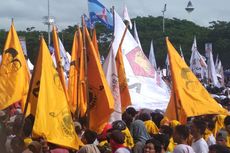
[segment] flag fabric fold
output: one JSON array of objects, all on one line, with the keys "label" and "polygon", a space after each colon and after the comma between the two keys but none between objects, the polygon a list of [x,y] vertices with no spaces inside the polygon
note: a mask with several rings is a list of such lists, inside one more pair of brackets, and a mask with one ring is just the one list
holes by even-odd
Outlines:
[{"label": "flag fabric fold", "polygon": [[208,114],[222,114],[226,115],[229,113],[216,102],[202,85],[197,78],[186,64],[184,60],[182,60],[182,59],[168,39],[169,38],[166,38],[166,42],[168,50],[169,59],[171,72],[172,82],[173,89],[172,90],[170,101],[165,114],[170,120],[176,119],[181,122],[185,123],[187,117],[203,115]]},{"label": "flag fabric fold", "polygon": [[150,49],[149,56],[149,60],[151,64],[152,64],[155,69],[156,71],[157,69],[157,67],[156,60],[154,51],[153,42],[151,39]]},{"label": "flag fabric fold", "polygon": [[26,60],[23,53],[22,47],[21,47],[19,39],[15,29],[13,23],[12,24],[10,30],[9,30],[5,44],[2,55],[2,61],[0,67],[0,110],[4,109],[12,104],[16,102],[21,102],[22,108],[23,109],[24,107],[28,91],[30,78],[30,74],[28,68]]},{"label": "flag fabric fold", "polygon": [[34,124],[33,129],[33,137],[43,137],[47,141],[54,144],[70,148],[77,150],[82,143],[76,134],[68,104],[68,103],[59,75],[55,68],[46,44],[42,37],[41,41],[39,53],[38,58],[35,69],[41,73],[35,73],[34,80],[31,84],[36,84],[36,88],[32,88],[31,92],[35,94],[35,89],[38,88],[36,92],[37,100],[37,104]]}]

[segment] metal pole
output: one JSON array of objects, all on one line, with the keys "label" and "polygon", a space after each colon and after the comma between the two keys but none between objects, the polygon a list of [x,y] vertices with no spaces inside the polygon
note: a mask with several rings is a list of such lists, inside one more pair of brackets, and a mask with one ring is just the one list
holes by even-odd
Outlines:
[{"label": "metal pole", "polygon": [[162,11],[163,13],[163,26],[162,24],[163,28],[163,33],[165,33],[165,23],[164,12],[166,11]]},{"label": "metal pole", "polygon": [[50,5],[49,0],[48,1],[48,46],[50,46]]}]

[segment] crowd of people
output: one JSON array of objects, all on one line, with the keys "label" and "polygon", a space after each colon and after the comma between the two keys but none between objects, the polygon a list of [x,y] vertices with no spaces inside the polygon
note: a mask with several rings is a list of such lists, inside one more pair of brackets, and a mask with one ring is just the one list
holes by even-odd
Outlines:
[{"label": "crowd of people", "polygon": [[171,120],[171,121],[160,112],[151,112],[144,110],[137,111],[132,107],[127,108],[125,112],[122,115],[122,120],[118,120],[111,123],[106,124],[100,133],[87,129],[81,119],[74,122],[76,132],[84,145],[77,151],[52,144],[42,139],[32,139],[32,132],[34,117],[30,115],[23,121],[23,116],[20,109],[14,105],[7,109],[0,111],[0,153],[76,153],[153,153],[226,153],[230,153],[230,116],[216,115],[207,115],[188,118],[187,123],[183,124],[176,120]]}]

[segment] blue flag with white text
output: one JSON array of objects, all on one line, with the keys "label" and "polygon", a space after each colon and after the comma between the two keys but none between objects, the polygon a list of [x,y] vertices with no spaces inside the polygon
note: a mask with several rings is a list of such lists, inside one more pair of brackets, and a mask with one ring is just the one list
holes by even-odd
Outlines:
[{"label": "blue flag with white text", "polygon": [[105,6],[101,4],[98,0],[88,0],[88,4],[89,16],[92,23],[95,24],[97,22],[104,24],[107,28],[112,29],[113,29],[113,16],[111,12],[105,8]]}]

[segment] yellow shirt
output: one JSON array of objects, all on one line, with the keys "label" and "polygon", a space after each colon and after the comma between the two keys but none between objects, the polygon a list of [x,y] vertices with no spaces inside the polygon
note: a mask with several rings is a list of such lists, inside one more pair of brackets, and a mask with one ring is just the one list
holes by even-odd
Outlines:
[{"label": "yellow shirt", "polygon": [[169,152],[173,152],[174,149],[176,145],[174,142],[173,138],[170,138],[169,141],[169,143],[167,151]]},{"label": "yellow shirt", "polygon": [[126,126],[126,129],[121,132],[124,133],[125,137],[125,141],[124,146],[125,146],[131,149],[134,145],[134,141],[132,136],[128,128]]},{"label": "yellow shirt", "polygon": [[159,133],[159,129],[158,128],[152,120],[147,120],[149,121],[145,121],[144,124],[146,128],[148,133],[151,134],[158,134]]}]

